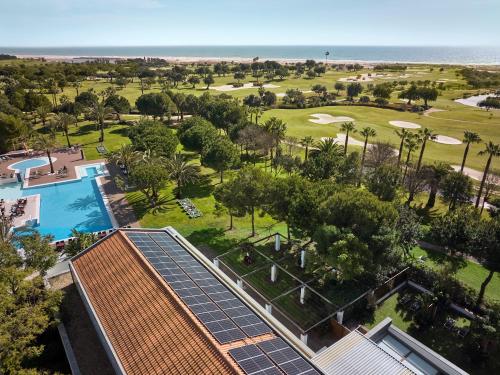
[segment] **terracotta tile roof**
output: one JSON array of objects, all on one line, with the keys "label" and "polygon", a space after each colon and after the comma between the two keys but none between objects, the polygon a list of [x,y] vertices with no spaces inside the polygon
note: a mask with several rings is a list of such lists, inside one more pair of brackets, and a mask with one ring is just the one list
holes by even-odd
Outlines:
[{"label": "terracotta tile roof", "polygon": [[127,240],[121,232],[117,231],[90,250],[73,260],[72,264],[87,294],[89,300],[126,373],[133,374],[232,374],[242,372],[227,354],[227,348],[220,346],[196,319],[168,286],[155,272],[144,258]]}]

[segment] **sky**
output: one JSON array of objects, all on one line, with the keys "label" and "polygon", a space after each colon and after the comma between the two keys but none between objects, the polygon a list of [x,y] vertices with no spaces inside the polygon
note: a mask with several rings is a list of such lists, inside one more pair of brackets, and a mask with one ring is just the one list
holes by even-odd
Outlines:
[{"label": "sky", "polygon": [[18,47],[27,46],[115,46],[170,45],[397,45],[496,46],[500,45],[498,26],[500,17],[500,0],[422,0],[416,1],[394,0],[249,0],[245,1],[237,0],[0,0],[0,46]]}]

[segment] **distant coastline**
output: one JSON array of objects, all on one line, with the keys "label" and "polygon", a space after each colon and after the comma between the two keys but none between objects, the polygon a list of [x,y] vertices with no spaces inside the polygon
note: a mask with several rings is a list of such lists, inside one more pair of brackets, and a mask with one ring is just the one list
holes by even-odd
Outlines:
[{"label": "distant coastline", "polygon": [[138,46],[126,47],[0,47],[0,53],[10,54],[26,58],[43,58],[53,61],[80,61],[97,58],[112,59],[141,58],[146,57],[159,58],[178,63],[227,61],[244,62],[252,61],[253,57],[259,57],[261,61],[266,59],[292,63],[312,59],[319,61],[326,61],[325,52],[330,52],[328,63],[361,63],[365,64],[386,63],[462,65],[500,65],[500,47],[436,47],[338,46],[158,46],[154,47]]}]

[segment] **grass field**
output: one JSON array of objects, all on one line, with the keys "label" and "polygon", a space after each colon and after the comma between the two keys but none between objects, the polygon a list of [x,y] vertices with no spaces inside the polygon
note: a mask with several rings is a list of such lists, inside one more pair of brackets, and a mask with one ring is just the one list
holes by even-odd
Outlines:
[{"label": "grass field", "polygon": [[[397,128],[389,124],[388,121],[399,120],[414,122],[431,129],[440,134],[462,140],[464,130],[472,130],[478,132],[485,141],[490,140],[496,143],[500,143],[500,111],[487,111],[467,106],[454,102],[454,99],[461,98],[465,93],[476,94],[486,90],[465,90],[465,80],[457,74],[458,68],[450,67],[443,71],[428,65],[410,65],[405,72],[385,72],[383,77],[376,77],[373,71],[366,69],[356,72],[330,70],[318,77],[311,79],[304,77],[296,78],[292,75],[282,80],[278,79],[268,82],[279,87],[267,89],[276,93],[285,93],[287,89],[296,88],[307,92],[315,84],[325,85],[330,92],[335,92],[334,85],[339,79],[371,73],[373,81],[360,81],[365,87],[369,84],[397,81],[422,81],[426,80],[444,82],[447,88],[441,94],[437,101],[429,104],[444,111],[423,116],[418,114],[378,108],[337,106],[295,110],[271,110],[265,112],[262,121],[274,116],[284,119],[288,126],[287,135],[299,138],[310,135],[317,139],[335,136],[339,132],[340,124],[319,125],[309,122],[309,114],[322,113],[338,116],[348,116],[354,118],[358,129],[369,126],[377,130],[377,136],[370,141],[378,140],[389,141],[399,146],[399,139],[394,132]],[[429,142],[425,157],[426,161],[439,160],[460,165],[465,145],[447,145]],[[117,87],[119,94],[127,98],[133,106],[141,91],[139,79],[136,78],[123,89]],[[484,168],[485,158],[477,155],[484,145],[472,145],[469,155],[467,166],[479,170]],[[91,89],[99,93],[113,84],[106,79],[84,81],[80,92]],[[207,91],[201,83],[194,89],[189,85],[182,85],[171,90],[191,94],[200,95]],[[257,93],[256,87],[226,92],[228,94],[240,99],[252,93]],[[215,82],[212,87],[230,84],[235,81],[232,74],[224,76],[214,76]],[[77,94],[74,87],[66,87],[63,92],[58,94],[59,99],[63,94],[72,100]],[[155,83],[147,92],[160,92],[161,86]],[[22,60],[17,61],[1,61],[0,65],[20,64]],[[390,102],[401,102],[397,97],[399,92],[395,90]],[[246,83],[256,81],[250,74],[242,82]],[[87,150],[89,159],[97,157],[94,152]],[[106,147],[112,147],[113,141],[110,139],[105,142]],[[42,63],[26,60],[26,64],[35,65]],[[219,94],[223,92],[210,89],[211,94]],[[340,98],[345,98],[345,91],[340,91]],[[354,134],[353,138],[361,140],[359,134]],[[494,161],[493,170],[497,166]],[[315,95],[313,92],[305,95]]]},{"label": "grass field", "polygon": [[[479,291],[481,283],[486,279],[488,272],[483,266],[467,259],[464,263],[464,267],[459,270],[456,275],[456,278],[468,286],[478,291]],[[432,268],[438,268],[447,257],[447,256],[438,252],[429,250],[425,250],[419,247],[415,247],[412,252],[413,256],[418,257],[422,256],[426,257],[425,264]],[[500,274],[496,273],[487,288],[485,294],[488,299],[496,302],[500,302]]]},{"label": "grass field", "polygon": [[[274,109],[265,112],[262,118],[262,122],[272,117],[278,117],[287,123],[288,128],[287,135],[301,139],[306,136],[312,136],[318,140],[322,137],[335,137],[340,131],[341,123],[327,124],[318,124],[310,122],[310,114],[322,113],[334,116],[347,116],[353,118],[359,131],[368,125],[377,131],[377,136],[370,139],[370,143],[376,140],[391,142],[398,149],[400,140],[394,131],[398,129],[388,123],[392,120],[399,120],[413,122],[432,129],[439,134],[462,140],[464,130],[475,130],[486,140],[490,140],[496,143],[500,143],[500,112],[490,119],[489,114],[485,111],[473,108],[465,110],[462,118],[468,122],[457,122],[446,119],[419,115],[420,114],[370,107],[348,106],[331,106],[327,107],[300,109]],[[465,145],[446,145],[428,141],[424,157],[426,161],[438,160],[459,165],[462,160]],[[479,170],[483,170],[487,157],[477,155],[478,151],[482,150],[483,144],[471,146],[466,166]],[[446,112],[432,113],[433,116],[445,116]],[[353,138],[363,142],[363,139],[358,134],[354,134]],[[414,154],[414,159],[418,158],[418,151]],[[349,146],[352,150],[354,146]]]}]

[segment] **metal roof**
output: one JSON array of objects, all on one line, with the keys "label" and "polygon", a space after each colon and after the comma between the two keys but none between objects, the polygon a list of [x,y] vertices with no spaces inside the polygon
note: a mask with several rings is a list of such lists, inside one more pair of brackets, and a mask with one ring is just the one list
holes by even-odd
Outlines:
[{"label": "metal roof", "polygon": [[380,348],[371,340],[359,332],[355,330],[328,348],[312,358],[312,362],[326,374],[331,375],[414,375],[416,374],[403,364]]}]

